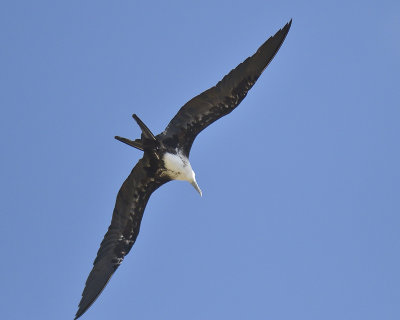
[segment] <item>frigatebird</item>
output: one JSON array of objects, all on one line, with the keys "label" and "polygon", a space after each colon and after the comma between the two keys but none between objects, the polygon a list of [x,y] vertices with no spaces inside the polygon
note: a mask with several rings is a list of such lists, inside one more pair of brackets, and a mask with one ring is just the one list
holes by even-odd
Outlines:
[{"label": "frigatebird", "polygon": [[255,53],[240,64],[228,74],[215,86],[203,92],[186,103],[173,118],[163,132],[155,136],[136,114],[132,115],[142,131],[140,139],[132,140],[116,136],[116,139],[143,152],[143,157],[139,160],[118,192],[111,223],[98,251],[86,283],[75,319],[79,318],[93,303],[100,294],[135,242],[138,235],[143,214],[147,203],[151,194],[162,185],[172,180],[187,180],[202,195],[189,160],[189,154],[193,143],[197,135],[209,125],[234,110],[244,98],[278,51],[282,44],[290,28],[292,19],[286,25],[264,43]]}]

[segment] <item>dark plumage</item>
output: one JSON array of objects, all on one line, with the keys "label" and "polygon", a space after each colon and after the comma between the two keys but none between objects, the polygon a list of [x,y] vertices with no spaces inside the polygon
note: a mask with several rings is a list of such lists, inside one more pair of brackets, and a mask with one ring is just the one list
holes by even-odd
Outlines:
[{"label": "dark plumage", "polygon": [[155,136],[151,132],[137,116],[133,116],[142,131],[141,138],[133,141],[125,138],[115,137],[119,140],[144,152],[143,158],[139,160],[122,186],[118,193],[111,223],[99,249],[86,283],[75,319],[79,318],[91,305],[100,294],[115,271],[129,252],[135,242],[138,235],[144,210],[151,194],[163,184],[174,179],[189,181],[201,194],[194,177],[194,173],[188,160],[191,147],[197,135],[208,126],[237,107],[276,54],[283,42],[291,26],[291,21],[268,40],[253,55],[240,64],[213,87],[196,96],[184,105],[170,122],[163,132]]}]

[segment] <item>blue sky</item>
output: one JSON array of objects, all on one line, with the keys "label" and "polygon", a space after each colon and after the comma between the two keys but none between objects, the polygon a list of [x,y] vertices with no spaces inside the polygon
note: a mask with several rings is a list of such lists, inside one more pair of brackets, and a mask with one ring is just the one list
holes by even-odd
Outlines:
[{"label": "blue sky", "polygon": [[171,182],[155,192],[149,201],[136,244],[97,301],[81,319],[275,319],[400,319],[400,280],[400,168],[400,89],[399,1],[211,1],[205,0],[196,2],[180,1],[139,2],[129,1],[3,1],[0,5],[0,75],[1,207],[0,242],[2,257],[0,267],[1,319],[73,319],[83,286],[111,217],[117,191],[142,153],[113,139],[117,135],[135,139],[141,132],[130,116],[136,112],[155,133],[161,132],[175,113],[189,99],[218,82],[228,72],[252,53],[292,17],[292,28],[280,51],[239,108],[197,136],[190,158],[203,194],[201,199],[188,183]]}]

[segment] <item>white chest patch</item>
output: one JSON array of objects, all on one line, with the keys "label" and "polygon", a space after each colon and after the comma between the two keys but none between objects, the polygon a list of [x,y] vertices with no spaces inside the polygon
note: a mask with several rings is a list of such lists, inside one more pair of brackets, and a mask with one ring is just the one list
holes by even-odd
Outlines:
[{"label": "white chest patch", "polygon": [[178,153],[178,154],[165,153],[163,157],[164,164],[166,169],[165,173],[172,179],[177,180],[185,180],[191,182],[195,181],[195,175],[190,164],[189,160],[183,155]]}]

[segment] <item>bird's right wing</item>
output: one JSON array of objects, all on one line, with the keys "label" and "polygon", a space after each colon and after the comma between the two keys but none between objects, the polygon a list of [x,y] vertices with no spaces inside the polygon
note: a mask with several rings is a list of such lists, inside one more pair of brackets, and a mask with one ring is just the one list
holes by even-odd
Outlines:
[{"label": "bird's right wing", "polygon": [[122,186],[118,193],[111,223],[98,251],[96,259],[94,260],[93,267],[87,279],[86,283],[75,319],[79,318],[92,304],[100,294],[133,245],[138,235],[144,210],[150,196],[155,190],[169,180],[151,175],[156,173],[151,167],[151,162],[147,157],[143,157],[136,165]]},{"label": "bird's right wing", "polygon": [[159,135],[163,142],[172,147],[182,149],[188,157],[193,142],[197,135],[210,124],[234,110],[246,96],[248,92],[268,65],[280,48],[290,28],[292,20],[287,24],[261,46],[254,55],[248,58],[229,73],[215,86],[207,90],[190,100],[184,105],[170,122],[164,132]]}]

